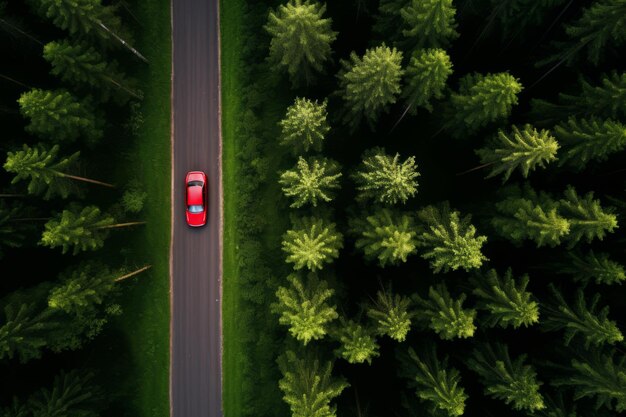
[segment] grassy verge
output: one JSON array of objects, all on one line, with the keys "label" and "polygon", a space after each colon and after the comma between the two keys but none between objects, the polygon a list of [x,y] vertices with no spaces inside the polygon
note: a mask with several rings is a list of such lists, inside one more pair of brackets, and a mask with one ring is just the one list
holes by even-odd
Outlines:
[{"label": "grassy verge", "polygon": [[247,359],[241,334],[246,330],[236,326],[236,318],[241,302],[238,281],[238,271],[236,251],[236,233],[235,212],[237,191],[236,187],[237,169],[237,144],[236,140],[237,118],[241,105],[240,99],[242,79],[241,69],[243,64],[242,49],[242,38],[239,34],[243,25],[243,15],[245,0],[220,1],[221,61],[222,114],[224,214],[223,247],[223,301],[222,310],[223,332],[223,407],[225,416],[230,417],[241,416],[243,412],[243,405],[241,401],[244,363]]}]

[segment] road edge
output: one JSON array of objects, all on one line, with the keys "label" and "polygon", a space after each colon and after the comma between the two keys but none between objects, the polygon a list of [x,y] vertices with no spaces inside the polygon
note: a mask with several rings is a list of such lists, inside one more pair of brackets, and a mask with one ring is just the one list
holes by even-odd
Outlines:
[{"label": "road edge", "polygon": [[174,67],[173,63],[174,55],[174,9],[173,2],[176,0],[170,0],[170,29],[171,33],[170,40],[171,45],[170,66],[170,120],[170,151],[171,159],[170,163],[171,167],[170,206],[170,239],[169,262],[169,306],[170,310],[169,343],[170,358],[169,363],[169,393],[170,417],[173,416],[172,370],[173,332],[173,255],[174,233],[174,184],[175,178],[174,171],[175,167],[174,162],[174,125],[175,121],[174,116]]}]

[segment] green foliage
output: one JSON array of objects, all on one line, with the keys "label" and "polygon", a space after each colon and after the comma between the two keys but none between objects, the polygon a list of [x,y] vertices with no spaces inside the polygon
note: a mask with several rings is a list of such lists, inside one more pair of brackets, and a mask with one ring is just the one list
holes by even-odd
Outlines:
[{"label": "green foliage", "polygon": [[323,18],[327,6],[312,1],[304,0],[289,0],[286,4],[280,5],[276,11],[270,11],[267,24],[264,29],[272,36],[269,55],[271,61],[278,67],[283,67],[288,73],[292,82],[297,85],[304,78],[307,84],[311,82],[314,74],[322,71],[325,63],[330,60],[331,52],[330,44],[336,39],[337,33],[331,30],[331,19]]},{"label": "green foliage", "polygon": [[383,291],[378,291],[374,303],[367,310],[368,317],[373,320],[376,330],[379,335],[386,335],[399,342],[404,341],[411,328],[411,320],[415,317],[415,313],[409,310],[411,304],[410,299],[399,294],[393,294],[390,289]]},{"label": "green foliage", "polygon": [[[565,344],[569,345],[573,338],[577,336],[584,338],[586,349],[591,345],[598,346],[606,343],[611,344],[622,341],[624,337],[614,321],[608,319],[609,310],[608,305],[601,309],[597,306],[600,299],[600,294],[595,294],[591,297],[587,297],[581,289],[577,289],[573,305],[568,304],[560,291],[552,285],[550,287],[554,297],[551,303],[542,304],[545,314],[541,324],[547,331],[556,331],[565,330],[564,336]],[[587,298],[591,298],[591,303],[587,303]]]},{"label": "green foliage", "polygon": [[76,98],[66,90],[51,90],[34,89],[22,94],[18,100],[22,116],[28,119],[29,123],[25,129],[29,132],[42,138],[54,141],[63,141],[72,142],[80,137],[89,143],[95,143],[103,137],[102,127],[94,108],[88,99],[80,100]]},{"label": "green foliage", "polygon": [[334,338],[342,345],[334,352],[338,357],[345,359],[349,363],[354,364],[368,362],[366,363],[371,364],[372,359],[379,356],[379,347],[376,341],[373,330],[351,320],[341,320],[339,327],[334,333]]},{"label": "green foliage", "polygon": [[570,231],[570,222],[558,213],[559,203],[547,194],[542,192],[538,193],[527,186],[522,191],[512,192],[510,196],[499,202],[495,206],[499,216],[492,218],[492,224],[497,232],[517,245],[524,240],[533,240],[539,248],[545,245],[553,247],[560,244]]},{"label": "green foliage", "polygon": [[318,218],[306,217],[298,221],[294,224],[294,229],[289,230],[283,235],[282,248],[287,254],[286,263],[294,263],[294,269],[298,270],[305,267],[312,271],[322,269],[326,263],[330,263],[338,257],[338,252],[343,246],[343,235],[337,231],[334,223],[330,223]]},{"label": "green foliage", "polygon": [[4,203],[4,201],[0,199],[0,257],[1,259],[3,254],[2,249],[4,247],[9,247],[16,248],[21,246],[25,236],[16,223],[14,219],[18,218],[21,210],[21,207],[17,205],[10,206]]},{"label": "green foliage", "polygon": [[293,153],[296,155],[307,152],[311,150],[321,151],[324,139],[330,128],[327,121],[327,102],[326,100],[321,103],[304,98],[296,98],[294,104],[288,107],[285,118],[279,123],[282,129],[281,144],[292,147]]},{"label": "green foliage", "polygon": [[453,299],[449,293],[445,284],[438,284],[437,286],[429,288],[428,299],[421,298],[418,294],[414,294],[413,299],[416,305],[420,308],[418,316],[421,320],[426,320],[429,322],[428,326],[440,336],[444,340],[451,340],[455,338],[465,338],[472,337],[476,329],[474,321],[477,312],[473,309],[463,309],[462,305],[466,298],[466,294],[461,294],[457,299]]},{"label": "green foliage", "polygon": [[284,171],[281,175],[279,182],[286,197],[290,197],[294,200],[290,207],[295,208],[299,208],[309,204],[316,208],[319,202],[330,202],[334,197],[334,191],[340,188],[339,181],[342,175],[339,171],[339,164],[332,160],[324,158],[313,158],[305,159],[300,156],[297,163],[292,169]]},{"label": "green foliage", "polygon": [[342,69],[338,75],[340,88],[339,93],[346,103],[346,120],[354,131],[364,117],[372,128],[382,112],[386,112],[391,104],[395,103],[397,98],[401,91],[400,83],[404,72],[401,65],[403,56],[401,51],[383,45],[368,49],[361,59],[354,51],[350,54],[350,59],[341,61]]},{"label": "green foliage", "polygon": [[545,408],[543,397],[539,392],[540,383],[537,379],[536,373],[532,366],[524,364],[527,355],[521,355],[515,360],[510,359],[507,345],[497,344],[493,346],[486,344],[483,348],[474,350],[473,355],[467,363],[469,368],[478,373],[485,388],[485,393],[490,396],[503,401],[515,410],[525,410],[532,413]]},{"label": "green foliage", "polygon": [[424,355],[418,356],[412,348],[408,348],[408,355],[401,356],[400,374],[411,381],[410,386],[416,390],[417,396],[421,399],[432,403],[434,412],[441,412],[450,417],[463,415],[467,398],[463,388],[460,384],[461,380],[458,370],[454,368],[448,368],[447,357],[440,361],[437,357],[434,345],[430,345]]},{"label": "green foliage", "polygon": [[282,355],[277,360],[280,370],[283,376],[278,385],[284,394],[283,400],[289,405],[292,417],[336,417],[336,407],[329,405],[331,401],[350,385],[343,379],[332,377],[332,362],[320,363],[319,359],[308,356],[300,358],[293,351],[289,350]]},{"label": "green foliage", "polygon": [[435,273],[460,269],[468,270],[479,268],[487,258],[482,254],[481,249],[483,245],[487,240],[486,236],[476,236],[476,229],[471,223],[471,215],[461,218],[459,211],[451,211],[448,202],[444,202],[439,207],[428,206],[420,210],[417,215],[421,223],[418,233],[417,240],[418,246],[426,250],[420,255],[425,259],[430,261],[430,265]]},{"label": "green foliage", "polygon": [[405,86],[401,96],[406,99],[407,105],[411,107],[411,112],[415,115],[417,107],[422,107],[432,112],[433,108],[431,104],[431,100],[436,99],[443,99],[448,77],[453,73],[452,64],[449,56],[445,50],[441,49],[417,49],[412,54],[405,75]]},{"label": "green foliage", "polygon": [[62,371],[55,378],[51,388],[43,388],[29,399],[27,405],[31,412],[33,417],[96,417],[100,414],[97,411],[97,406],[103,397],[103,393],[98,387],[93,384],[94,374],[77,371],[66,372]]},{"label": "green foliage", "polygon": [[486,310],[490,313],[485,321],[486,325],[492,327],[498,326],[504,328],[511,326],[516,329],[522,326],[527,327],[539,321],[539,306],[530,292],[526,291],[529,280],[528,274],[523,275],[517,280],[513,278],[512,270],[509,268],[501,278],[494,268],[483,274],[475,276],[471,281],[476,288],[472,291],[479,299],[478,308]]},{"label": "green foliage", "polygon": [[518,103],[517,95],[524,89],[518,79],[507,73],[485,74],[469,74],[461,79],[459,93],[452,93],[446,114],[447,126],[453,136],[460,138],[474,134],[481,128],[493,122],[507,118],[511,113],[513,106]]},{"label": "green foliage", "polygon": [[23,180],[28,180],[27,193],[35,195],[43,195],[43,199],[47,200],[55,196],[66,198],[71,194],[77,192],[76,188],[65,178],[66,171],[74,167],[80,154],[79,151],[67,157],[58,157],[59,146],[55,145],[48,149],[42,145],[37,145],[33,147],[24,144],[21,151],[8,152],[6,161],[3,166],[6,171],[15,175],[11,183],[15,184]]},{"label": "green foliage", "polygon": [[481,164],[491,165],[491,170],[487,179],[503,173],[503,183],[507,181],[512,173],[517,169],[521,172],[524,178],[528,177],[529,173],[539,167],[544,168],[546,164],[555,160],[559,144],[547,129],[539,131],[530,125],[526,124],[520,129],[514,125],[510,134],[499,130],[497,135],[483,148],[476,151],[481,160]]},{"label": "green foliage", "polygon": [[124,193],[122,197],[121,203],[123,208],[126,212],[133,213],[137,213],[141,212],[143,208],[148,195],[148,193],[139,188],[132,187],[127,189]]},{"label": "green foliage", "polygon": [[578,195],[574,187],[568,186],[564,193],[564,198],[559,201],[559,210],[570,223],[570,233],[565,237],[569,242],[569,246],[572,247],[579,241],[584,238],[588,243],[595,239],[603,240],[607,232],[612,232],[618,227],[616,215],[612,213],[612,209],[603,209],[600,205],[599,201],[593,199],[593,192],[589,192],[582,197]]},{"label": "green foliage", "polygon": [[410,3],[403,7],[399,12],[404,24],[403,35],[409,39],[410,44],[417,48],[431,47],[440,48],[444,48],[449,46],[452,40],[456,39],[459,35],[456,31],[457,25],[455,19],[456,10],[453,5],[451,0],[410,0]]},{"label": "green foliage", "polygon": [[400,14],[400,10],[408,5],[410,0],[380,0],[378,4],[378,12],[375,16],[375,21],[373,27],[373,31],[377,34],[379,39],[388,39],[393,42],[394,45],[398,44],[405,39],[402,33],[404,23]]},{"label": "green foliage", "polygon": [[596,397],[596,409],[605,406],[618,412],[626,411],[626,356],[621,355],[619,359],[614,359],[614,352],[606,353],[599,349],[594,349],[584,355],[585,356],[571,360],[572,371],[571,375],[553,382],[557,387],[570,387],[575,389],[574,401],[587,397]]},{"label": "green foliage", "polygon": [[497,19],[505,37],[509,37],[513,38],[517,36],[529,26],[534,26],[542,23],[542,20],[546,18],[546,14],[555,7],[562,4],[568,0],[490,0],[491,19]]},{"label": "green foliage", "polygon": [[377,202],[389,205],[400,203],[405,204],[408,199],[416,194],[418,185],[417,179],[420,175],[414,156],[410,156],[405,161],[400,161],[400,156],[397,152],[393,157],[387,154],[383,148],[375,148],[365,152],[361,166],[354,175],[359,193],[358,198],[362,200],[371,199]]},{"label": "green foliage", "polygon": [[328,283],[323,280],[319,280],[314,273],[309,273],[306,282],[297,275],[291,275],[287,277],[291,287],[279,287],[275,294],[279,301],[271,305],[271,311],[280,315],[279,323],[288,326],[290,334],[305,345],[312,340],[319,340],[327,334],[329,323],[338,317],[336,306],[329,303],[334,291],[328,288]]},{"label": "green foliage", "polygon": [[559,165],[566,165],[577,170],[582,170],[591,161],[605,161],[609,156],[626,148],[626,125],[612,120],[586,119],[571,118],[566,122],[555,126],[554,133],[563,148],[559,160]]},{"label": "green foliage", "polygon": [[626,280],[626,271],[623,265],[610,259],[608,253],[595,253],[592,249],[584,255],[578,252],[568,251],[566,255],[566,261],[558,264],[558,268],[556,272],[571,275],[575,281],[586,284],[592,282],[599,284],[609,285],[620,284]]},{"label": "green foliage", "polygon": [[61,247],[63,255],[73,248],[73,254],[75,255],[82,251],[91,251],[99,249],[103,246],[105,240],[108,235],[108,228],[114,224],[115,220],[110,216],[102,213],[98,207],[92,206],[80,207],[76,205],[70,205],[67,209],[57,214],[45,224],[45,231],[43,232],[40,244],[52,248]]},{"label": "green foliage", "polygon": [[376,259],[383,268],[387,263],[395,265],[406,262],[408,256],[416,252],[416,233],[412,218],[406,214],[397,213],[387,209],[382,209],[363,219],[355,219],[351,221],[351,228],[358,237],[355,244],[357,248],[363,250],[366,259],[372,260]]}]

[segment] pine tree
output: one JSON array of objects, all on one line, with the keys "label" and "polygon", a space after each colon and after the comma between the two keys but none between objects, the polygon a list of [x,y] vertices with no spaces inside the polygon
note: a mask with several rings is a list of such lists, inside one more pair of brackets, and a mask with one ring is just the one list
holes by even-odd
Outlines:
[{"label": "pine tree", "polygon": [[500,130],[496,136],[483,148],[476,151],[477,155],[481,158],[481,163],[492,166],[491,171],[486,178],[491,178],[503,173],[503,183],[507,181],[516,169],[520,171],[524,178],[528,177],[529,173],[537,168],[545,168],[546,164],[556,160],[556,155],[559,145],[553,136],[546,130],[539,131],[530,125],[526,124],[521,129],[512,125],[512,132],[508,134]]},{"label": "pine tree", "polygon": [[568,304],[560,291],[551,285],[551,290],[555,299],[550,303],[543,305],[545,313],[542,325],[548,331],[556,331],[565,330],[564,336],[565,344],[569,345],[573,338],[579,335],[585,340],[585,349],[591,345],[598,346],[606,343],[611,344],[622,341],[624,337],[614,321],[608,319],[609,310],[608,306],[601,309],[597,306],[601,296],[597,294],[590,298],[591,302],[587,305],[585,293],[580,289],[577,290],[573,305]]},{"label": "pine tree", "polygon": [[404,22],[400,14],[401,9],[410,5],[411,0],[380,0],[378,4],[378,12],[375,16],[375,21],[373,27],[373,31],[377,34],[379,39],[385,39],[391,41],[393,45],[399,46],[398,44],[405,40],[404,36],[402,32],[404,26]]},{"label": "pine tree", "polygon": [[537,193],[529,187],[525,187],[523,192],[518,192],[497,203],[495,207],[499,215],[492,219],[492,225],[501,235],[516,244],[528,239],[534,241],[539,248],[545,245],[553,247],[560,244],[570,232],[570,222],[558,213],[559,203],[546,193]]},{"label": "pine tree", "polygon": [[22,245],[25,235],[15,224],[14,219],[18,217],[21,210],[21,207],[17,205],[9,206],[5,204],[1,199],[0,202],[0,258],[2,258],[3,253],[1,248],[6,247],[16,248]]},{"label": "pine tree", "polygon": [[294,200],[290,207],[295,208],[300,208],[309,204],[316,208],[319,202],[330,202],[334,197],[334,191],[340,188],[339,181],[342,175],[339,171],[339,164],[332,160],[324,158],[312,158],[306,159],[299,157],[297,164],[290,170],[286,170],[281,174],[279,182],[282,187],[283,193]]},{"label": "pine tree", "polygon": [[33,417],[97,417],[99,414],[97,410],[97,404],[102,400],[103,396],[101,389],[93,384],[94,374],[77,371],[62,372],[54,378],[54,382],[51,388],[43,388],[29,399],[27,405],[31,412]]},{"label": "pine tree", "polygon": [[489,260],[481,253],[481,248],[487,240],[486,236],[476,236],[476,229],[471,223],[471,215],[461,218],[459,211],[451,211],[448,202],[444,202],[439,207],[428,206],[420,210],[417,215],[421,223],[418,233],[417,240],[418,247],[424,248],[424,252],[421,254],[422,258],[430,261],[430,265],[435,273],[456,270],[460,268],[466,271],[480,267],[484,261]]},{"label": "pine tree", "polygon": [[602,240],[607,232],[612,232],[618,227],[616,215],[612,213],[612,210],[602,208],[599,201],[593,199],[593,192],[590,192],[581,197],[577,193],[574,187],[568,186],[564,193],[564,198],[559,201],[559,210],[565,218],[567,218],[570,224],[570,233],[565,237],[569,242],[569,246],[572,247],[579,241],[584,238],[588,243],[595,239]]},{"label": "pine tree", "polygon": [[282,129],[281,144],[292,147],[292,150],[295,155],[308,152],[310,150],[321,151],[323,142],[330,129],[327,120],[327,100],[321,103],[304,98],[296,98],[294,104],[288,107],[285,118],[279,123]]},{"label": "pine tree", "polygon": [[530,292],[526,291],[529,280],[528,274],[522,275],[517,281],[513,277],[510,267],[501,278],[495,269],[491,269],[484,274],[475,276],[471,281],[476,288],[472,291],[479,299],[478,308],[486,310],[490,313],[485,321],[486,325],[492,327],[498,326],[504,328],[511,326],[516,329],[522,326],[527,327],[539,321],[539,306]]},{"label": "pine tree", "polygon": [[585,119],[570,118],[567,122],[555,126],[554,133],[563,148],[559,160],[559,166],[566,165],[577,170],[582,170],[591,161],[605,161],[612,154],[626,149],[626,125],[611,120]]},{"label": "pine tree", "polygon": [[451,94],[450,103],[446,113],[447,126],[454,137],[466,137],[475,133],[481,128],[493,122],[507,118],[511,113],[513,106],[518,103],[517,95],[524,89],[518,79],[507,73],[486,74],[470,74],[461,79],[459,92]]},{"label": "pine tree", "polygon": [[138,94],[132,90],[126,77],[118,68],[117,62],[113,60],[105,60],[96,49],[84,42],[73,43],[68,40],[50,42],[44,46],[44,57],[52,66],[51,73],[63,81],[79,87],[87,87],[99,93],[103,101],[107,101],[111,96],[115,96],[121,104],[125,103],[129,97],[141,98]]},{"label": "pine tree", "polygon": [[403,56],[402,52],[394,48],[390,48],[383,44],[377,47],[368,49],[362,58],[353,52],[348,61],[341,60],[342,69],[338,75],[340,88],[339,93],[346,103],[346,120],[354,131],[364,116],[372,129],[381,113],[386,112],[391,104],[395,103],[397,98],[401,91],[400,83],[404,72],[401,65]]},{"label": "pine tree", "polygon": [[453,5],[451,0],[411,0],[409,4],[402,8],[400,12],[405,28],[402,32],[405,37],[409,38],[410,42],[414,48],[422,48],[426,47],[445,48],[449,46],[452,40],[456,39],[459,35],[456,29],[457,25],[455,19],[456,10]]},{"label": "pine tree", "polygon": [[280,5],[276,11],[270,11],[265,29],[272,37],[270,44],[270,60],[277,66],[283,67],[288,73],[292,82],[296,84],[304,78],[307,84],[311,82],[314,74],[322,71],[325,63],[330,60],[331,52],[331,43],[336,39],[337,33],[331,30],[331,19],[323,17],[327,6],[306,0],[291,0],[286,4]]},{"label": "pine tree", "polygon": [[619,412],[626,411],[626,356],[622,355],[616,361],[614,351],[606,353],[599,349],[588,351],[584,356],[571,360],[572,372],[570,376],[557,380],[552,383],[558,387],[571,387],[575,389],[574,401],[587,397],[596,397],[596,409],[605,406],[610,409]]},{"label": "pine tree", "polygon": [[51,90],[33,89],[22,94],[18,100],[22,116],[28,119],[29,123],[25,129],[29,132],[42,138],[54,141],[63,141],[72,142],[79,138],[83,138],[89,143],[95,143],[103,137],[103,130],[95,109],[88,100],[80,100],[76,98],[66,90]]},{"label": "pine tree", "polygon": [[367,362],[369,364],[371,364],[372,359],[379,356],[379,347],[376,341],[373,330],[351,320],[346,321],[342,319],[337,330],[334,331],[333,337],[340,343],[340,347],[334,351],[337,357],[345,359],[348,363],[355,364]]},{"label": "pine tree", "polygon": [[330,405],[331,401],[350,385],[342,378],[332,378],[332,371],[333,366],[331,362],[320,363],[318,359],[310,355],[300,358],[293,351],[289,350],[282,355],[277,360],[280,370],[283,376],[279,383],[279,387],[284,393],[283,399],[289,405],[292,417],[336,417],[336,407]]},{"label": "pine tree", "polygon": [[499,26],[503,32],[504,37],[510,37],[513,39],[530,26],[535,26],[541,24],[550,10],[563,3],[568,0],[490,0],[492,13],[489,18],[499,20]]},{"label": "pine tree", "polygon": [[337,231],[334,223],[330,223],[318,218],[306,217],[299,221],[294,225],[294,229],[289,230],[283,235],[282,250],[287,253],[286,263],[294,263],[294,269],[299,270],[305,267],[312,271],[322,269],[326,263],[330,263],[338,257],[338,252],[343,246],[343,235]]},{"label": "pine tree", "polygon": [[328,283],[323,280],[319,280],[315,274],[309,273],[306,281],[296,275],[291,275],[286,278],[291,285],[287,287],[279,287],[275,294],[279,301],[271,306],[272,312],[280,314],[279,324],[288,325],[290,334],[305,345],[312,340],[319,340],[326,335],[330,322],[338,317],[336,306],[329,304],[335,290],[328,288]]},{"label": "pine tree", "polygon": [[415,389],[418,397],[433,404],[433,413],[440,412],[451,417],[464,415],[465,403],[468,397],[461,385],[460,374],[457,369],[448,367],[448,360],[446,356],[441,362],[437,357],[435,347],[432,343],[423,355],[418,356],[412,348],[408,348],[408,354],[400,356],[401,365],[399,369],[402,376],[406,377],[411,381],[410,386]]},{"label": "pine tree", "polygon": [[524,410],[532,413],[545,408],[543,397],[539,392],[539,387],[543,384],[537,380],[537,376],[532,366],[524,364],[527,355],[521,355],[515,360],[510,359],[507,345],[497,344],[493,346],[487,344],[481,349],[475,349],[472,356],[467,363],[468,367],[479,375],[482,383],[485,387],[485,394],[503,401],[514,409],[519,411]]},{"label": "pine tree", "polygon": [[621,46],[626,40],[626,33],[623,29],[626,24],[626,5],[623,0],[598,0],[589,7],[584,9],[581,17],[573,23],[565,26],[565,31],[569,37],[572,45],[570,49],[565,51],[564,59],[571,63],[579,50],[586,49],[588,60],[593,64],[598,64],[605,49],[608,45],[613,46]]},{"label": "pine tree", "polygon": [[441,49],[417,49],[412,54],[405,75],[405,87],[402,93],[402,96],[410,107],[411,113],[415,114],[418,107],[426,108],[431,113],[433,109],[431,104],[431,100],[436,99],[442,99],[448,78],[452,73],[452,63],[449,56],[445,50]]},{"label": "pine tree", "polygon": [[420,175],[414,156],[410,156],[405,161],[400,161],[400,155],[397,153],[393,156],[387,154],[383,148],[374,148],[365,152],[361,166],[353,176],[357,184],[358,198],[362,200],[370,199],[390,206],[399,203],[403,204],[417,193],[418,184],[417,179]]},{"label": "pine tree", "polygon": [[33,299],[28,302],[17,300],[9,300],[3,307],[4,316],[0,322],[0,359],[18,357],[22,363],[40,357],[42,349],[48,345],[50,332],[58,328],[61,324],[52,311],[42,306]]},{"label": "pine tree", "polygon": [[38,145],[32,148],[24,144],[22,151],[8,152],[4,168],[7,172],[16,174],[11,183],[14,184],[22,180],[30,180],[27,188],[28,194],[39,195],[43,194],[43,199],[47,200],[57,195],[63,198],[67,198],[71,194],[77,192],[76,188],[69,182],[66,176],[66,171],[70,169],[75,165],[80,153],[76,152],[68,157],[58,157],[59,146],[57,144],[48,150],[43,145]]},{"label": "pine tree", "polygon": [[620,284],[626,280],[626,271],[624,266],[610,259],[607,253],[596,253],[592,250],[583,255],[579,252],[570,251],[566,253],[567,258],[565,262],[559,263],[555,272],[564,274],[571,275],[576,282],[581,282],[585,284],[592,282],[599,284],[609,285]]},{"label": "pine tree", "polygon": [[476,329],[474,321],[477,312],[473,309],[463,309],[462,305],[466,298],[466,294],[462,294],[456,299],[452,298],[445,284],[440,284],[434,287],[432,285],[429,289],[428,299],[421,298],[418,294],[414,294],[413,300],[420,309],[418,315],[421,320],[426,320],[429,322],[428,326],[440,336],[444,340],[451,340],[455,338],[465,338],[472,337]]},{"label": "pine tree", "polygon": [[404,341],[411,328],[412,319],[416,316],[414,312],[409,310],[411,304],[410,299],[399,294],[393,294],[390,289],[383,291],[378,291],[373,305],[368,308],[367,313],[368,317],[373,320],[376,330],[379,335],[386,335],[399,342]]},{"label": "pine tree", "polygon": [[381,267],[391,264],[396,265],[406,262],[408,256],[416,252],[416,233],[412,219],[406,214],[400,214],[387,209],[381,209],[373,215],[367,216],[363,219],[355,219],[350,222],[354,234],[358,236],[355,246],[363,251],[366,259],[378,261]]},{"label": "pine tree", "polygon": [[29,408],[24,404],[20,403],[17,397],[13,397],[13,401],[9,407],[0,408],[0,417],[33,417]]}]

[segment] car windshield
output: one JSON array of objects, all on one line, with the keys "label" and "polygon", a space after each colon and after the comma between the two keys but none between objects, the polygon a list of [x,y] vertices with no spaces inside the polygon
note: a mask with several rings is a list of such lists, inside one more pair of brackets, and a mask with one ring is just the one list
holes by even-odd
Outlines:
[{"label": "car windshield", "polygon": [[202,205],[192,205],[188,206],[188,211],[191,213],[200,213],[204,211],[204,209]]}]

